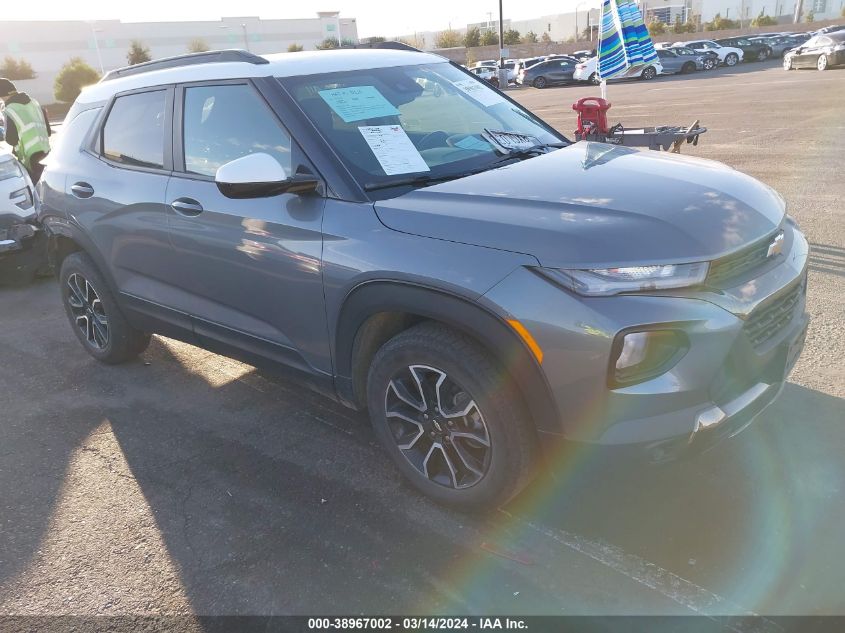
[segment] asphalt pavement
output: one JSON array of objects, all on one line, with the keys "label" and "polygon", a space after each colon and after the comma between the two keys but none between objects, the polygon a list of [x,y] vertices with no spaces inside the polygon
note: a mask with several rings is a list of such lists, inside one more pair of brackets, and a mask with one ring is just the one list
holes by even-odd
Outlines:
[{"label": "asphalt pavement", "polygon": [[[54,280],[41,280],[29,287],[0,290],[0,614],[366,614],[389,613],[612,614],[845,614],[845,398],[845,234],[843,152],[845,145],[845,70],[785,72],[776,65],[750,64],[705,75],[611,84],[611,120],[630,126],[700,122],[710,128],[698,147],[683,146],[684,153],[721,160],[768,183],[782,193],[812,244],[809,299],[812,321],[806,350],[780,399],[744,434],[695,459],[646,468],[585,448],[567,457],[511,505],[487,516],[469,516],[442,509],[410,490],[378,447],[366,419],[286,381],[188,345],[157,337],[140,360],[117,368],[99,365],[83,351],[67,325]],[[586,87],[514,90],[512,95],[567,134],[576,127],[571,103],[598,90]]]}]

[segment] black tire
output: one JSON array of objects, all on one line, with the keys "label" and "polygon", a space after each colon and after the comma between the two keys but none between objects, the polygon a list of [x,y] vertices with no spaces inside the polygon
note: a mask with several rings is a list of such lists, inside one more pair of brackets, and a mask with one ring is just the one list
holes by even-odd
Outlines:
[{"label": "black tire", "polygon": [[[534,431],[519,395],[503,371],[486,351],[465,335],[435,323],[423,323],[398,334],[379,350],[372,362],[367,383],[368,406],[375,433],[398,468],[414,487],[437,502],[467,511],[497,507],[516,495],[528,482],[535,466],[536,441]],[[486,445],[472,440],[479,434],[486,438]],[[473,473],[465,467],[468,463],[476,464]],[[466,430],[462,437],[451,436],[462,429]],[[457,416],[447,409],[462,410]],[[446,376],[443,380],[432,380],[439,375]],[[401,390],[409,399],[398,397]],[[472,459],[465,457],[469,448]],[[420,404],[411,406],[409,400]]]},{"label": "black tire", "polygon": [[589,78],[588,80],[591,84],[595,85],[599,85],[601,82],[599,78],[596,73],[592,73]]},{"label": "black tire", "polygon": [[718,65],[718,61],[710,57],[704,59],[704,70],[709,71],[715,69]]},{"label": "black tire", "polygon": [[640,76],[641,79],[647,81],[654,79],[657,75],[656,69],[652,66],[647,66],[642,72]]},{"label": "black tire", "polygon": [[148,347],[151,335],[136,330],[127,322],[102,275],[89,256],[81,252],[75,252],[66,257],[62,264],[59,277],[63,303],[72,329],[88,353],[99,361],[108,364],[120,364],[134,359]]},{"label": "black tire", "polygon": [[694,72],[696,70],[696,66],[694,62],[688,62],[683,65],[681,72],[682,74],[686,74]]},{"label": "black tire", "polygon": [[729,53],[725,59],[725,64],[730,67],[735,66],[739,61],[739,56],[735,53]]},{"label": "black tire", "polygon": [[539,89],[543,89],[547,87],[548,83],[545,77],[540,76],[535,79],[532,83],[533,87]]},{"label": "black tire", "polygon": [[771,49],[767,48],[766,48],[758,54],[758,61],[764,61],[768,59],[771,55]]}]

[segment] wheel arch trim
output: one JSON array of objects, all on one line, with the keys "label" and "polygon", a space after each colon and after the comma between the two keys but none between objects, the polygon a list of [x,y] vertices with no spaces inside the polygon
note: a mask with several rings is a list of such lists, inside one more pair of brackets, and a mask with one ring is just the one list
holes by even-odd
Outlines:
[{"label": "wheel arch trim", "polygon": [[474,301],[442,289],[410,282],[393,280],[371,280],[359,284],[348,293],[341,307],[335,327],[334,341],[336,388],[341,399],[359,407],[364,400],[355,388],[353,365],[356,341],[363,327],[371,317],[384,313],[401,313],[413,315],[422,320],[433,320],[454,328],[477,341],[489,351],[510,375],[522,395],[537,430],[555,433],[564,432],[556,405],[544,373],[526,344],[507,323],[505,318]]}]

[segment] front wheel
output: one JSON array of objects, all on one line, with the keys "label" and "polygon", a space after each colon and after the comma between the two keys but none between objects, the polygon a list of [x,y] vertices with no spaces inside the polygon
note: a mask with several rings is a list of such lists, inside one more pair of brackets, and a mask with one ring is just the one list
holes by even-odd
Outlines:
[{"label": "front wheel", "polygon": [[689,62],[682,67],[681,72],[682,74],[686,74],[694,72],[696,69],[695,63]]},{"label": "front wheel", "polygon": [[372,361],[367,384],[368,407],[376,435],[400,471],[417,489],[438,502],[466,510],[494,507],[507,501],[525,486],[534,464],[535,439],[519,395],[510,384],[506,374],[483,348],[464,335],[434,323],[424,323],[402,332],[383,346]]},{"label": "front wheel", "polygon": [[767,48],[765,49],[759,53],[758,57],[758,61],[763,61],[767,60],[770,56],[771,54],[771,50]]},{"label": "front wheel", "polygon": [[119,364],[135,358],[146,349],[150,341],[150,335],[134,329],[124,317],[107,284],[94,263],[86,254],[78,252],[67,256],[61,265],[60,284],[64,306],[73,331],[88,353],[96,359],[107,364]]},{"label": "front wheel", "polygon": [[537,77],[533,82],[532,84],[535,88],[542,89],[546,88],[548,84],[546,78],[541,76],[542,77]]},{"label": "front wheel", "polygon": [[601,83],[601,79],[599,77],[596,73],[592,73],[589,78],[588,80],[591,84],[595,85],[599,85]]},{"label": "front wheel", "polygon": [[739,59],[738,55],[735,53],[729,53],[725,59],[725,64],[730,67],[734,66],[738,63]]},{"label": "front wheel", "polygon": [[651,80],[656,77],[657,73],[655,67],[649,66],[642,71],[641,75],[641,79],[646,80]]},{"label": "front wheel", "polygon": [[712,57],[709,57],[704,59],[704,69],[707,71],[712,70],[716,67],[717,63]]},{"label": "front wheel", "polygon": [[817,61],[817,68],[819,71],[823,71],[827,70],[828,66],[828,59],[826,55],[821,55]]},{"label": "front wheel", "polygon": [[791,57],[785,57],[783,60],[783,66],[784,70],[788,71],[793,70],[792,59]]}]

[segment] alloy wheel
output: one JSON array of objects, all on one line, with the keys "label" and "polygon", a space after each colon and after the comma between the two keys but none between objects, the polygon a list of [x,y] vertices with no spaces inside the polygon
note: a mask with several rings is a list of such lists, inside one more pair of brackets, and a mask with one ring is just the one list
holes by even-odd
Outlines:
[{"label": "alloy wheel", "polygon": [[818,59],[817,64],[817,68],[819,71],[823,71],[827,69],[828,63],[827,56],[825,55],[821,55]]},{"label": "alloy wheel", "polygon": [[770,51],[767,49],[765,49],[759,53],[758,60],[761,61],[765,61],[770,55]]},{"label": "alloy wheel", "polygon": [[541,89],[545,88],[547,84],[547,80],[543,77],[539,77],[534,80],[533,84],[535,88]]},{"label": "alloy wheel", "polygon": [[491,440],[482,412],[470,394],[455,380],[440,369],[423,365],[411,365],[396,372],[391,378],[385,391],[385,411],[388,429],[400,452],[413,467],[429,481],[451,489],[468,488],[480,482],[489,469],[491,454]]},{"label": "alloy wheel", "polygon": [[727,66],[733,66],[737,64],[738,60],[738,56],[734,53],[731,53],[726,57],[725,62]]},{"label": "alloy wheel", "polygon": [[76,326],[80,329],[88,343],[96,349],[104,349],[109,343],[109,330],[108,319],[102,302],[96,291],[87,279],[78,273],[73,273],[68,278],[65,292],[66,300],[72,312]]},{"label": "alloy wheel", "polygon": [[788,71],[792,69],[792,61],[790,57],[785,57],[783,61],[783,68]]}]

